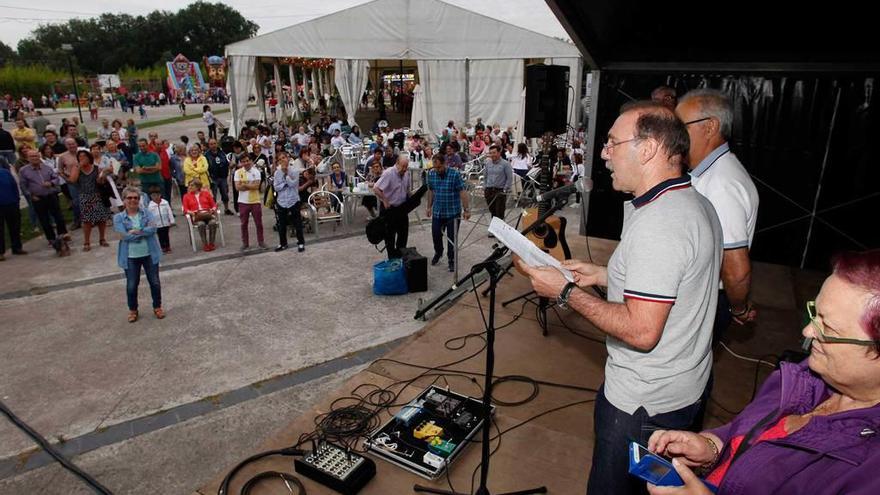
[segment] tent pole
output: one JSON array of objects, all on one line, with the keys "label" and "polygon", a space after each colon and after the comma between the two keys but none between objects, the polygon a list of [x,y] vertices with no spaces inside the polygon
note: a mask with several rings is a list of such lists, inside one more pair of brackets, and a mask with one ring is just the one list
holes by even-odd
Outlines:
[{"label": "tent pole", "polygon": [[464,100],[465,104],[465,109],[464,116],[465,120],[464,124],[467,124],[470,120],[470,102],[469,81],[470,71],[469,64],[469,60],[467,57],[465,60],[465,96]]}]

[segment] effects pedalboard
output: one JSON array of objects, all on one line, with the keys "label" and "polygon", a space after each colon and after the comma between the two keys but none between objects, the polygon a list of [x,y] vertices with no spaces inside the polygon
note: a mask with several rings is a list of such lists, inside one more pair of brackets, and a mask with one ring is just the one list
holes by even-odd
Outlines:
[{"label": "effects pedalboard", "polygon": [[373,478],[376,472],[376,467],[374,461],[330,443],[322,442],[310,453],[303,458],[294,460],[294,467],[296,472],[314,481],[345,495],[354,495],[368,482]]}]

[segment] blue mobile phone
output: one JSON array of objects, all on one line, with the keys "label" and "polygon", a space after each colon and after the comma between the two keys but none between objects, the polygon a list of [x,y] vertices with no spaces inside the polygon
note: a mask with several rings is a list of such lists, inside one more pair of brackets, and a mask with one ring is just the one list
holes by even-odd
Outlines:
[{"label": "blue mobile phone", "polygon": [[[683,486],[684,482],[678,474],[671,462],[651,452],[643,446],[635,442],[631,442],[629,448],[629,472],[634,475],[657,486]],[[704,481],[702,482],[715,494],[718,488]]]}]

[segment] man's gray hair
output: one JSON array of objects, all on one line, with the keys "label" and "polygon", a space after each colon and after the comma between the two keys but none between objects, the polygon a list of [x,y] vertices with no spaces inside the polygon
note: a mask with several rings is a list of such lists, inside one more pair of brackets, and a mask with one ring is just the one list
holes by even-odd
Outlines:
[{"label": "man's gray hair", "polygon": [[700,118],[710,117],[715,118],[719,121],[720,133],[725,140],[729,140],[732,134],[733,116],[733,112],[731,103],[728,97],[719,90],[704,88],[690,91],[680,99],[679,104],[682,104],[692,99],[696,101],[698,111]]}]

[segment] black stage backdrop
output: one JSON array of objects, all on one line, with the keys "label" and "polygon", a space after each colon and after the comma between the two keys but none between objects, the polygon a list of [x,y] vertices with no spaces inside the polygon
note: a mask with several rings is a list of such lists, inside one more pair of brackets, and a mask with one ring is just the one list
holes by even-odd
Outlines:
[{"label": "black stage backdrop", "polygon": [[752,247],[752,258],[761,261],[825,270],[833,253],[847,249],[861,250],[880,246],[880,160],[871,153],[870,143],[880,143],[879,101],[873,94],[876,75],[771,74],[767,75],[705,74],[665,75],[603,71],[600,80],[596,146],[593,152],[594,189],[590,196],[588,235],[619,240],[622,223],[622,202],[632,197],[612,190],[610,176],[600,156],[601,145],[621,106],[632,99],[647,99],[654,87],[664,84],[674,87],[680,96],[691,89],[705,87],[720,89],[731,97],[734,107],[734,128],[730,146],[751,175],[760,195],[758,221]]}]

